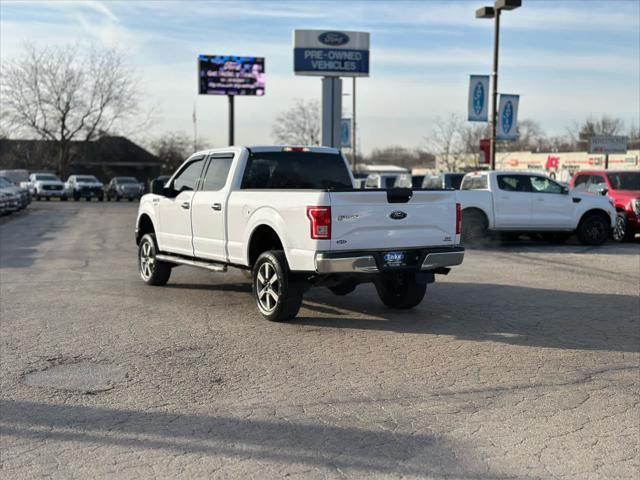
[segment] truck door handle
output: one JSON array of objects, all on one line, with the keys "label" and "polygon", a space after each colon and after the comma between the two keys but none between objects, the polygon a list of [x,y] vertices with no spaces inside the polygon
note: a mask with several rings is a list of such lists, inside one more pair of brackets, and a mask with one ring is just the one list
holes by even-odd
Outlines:
[{"label": "truck door handle", "polygon": [[190,206],[189,202],[183,202],[181,205],[182,208],[185,209],[189,209],[190,207]]},{"label": "truck door handle", "polygon": [[221,211],[222,207],[221,203],[214,203],[211,207],[212,209],[217,211]]}]

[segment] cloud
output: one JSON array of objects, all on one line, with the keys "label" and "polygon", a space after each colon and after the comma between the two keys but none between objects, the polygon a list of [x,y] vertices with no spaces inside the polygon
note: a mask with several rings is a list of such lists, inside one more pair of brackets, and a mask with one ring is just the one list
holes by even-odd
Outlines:
[{"label": "cloud", "polygon": [[[86,0],[82,3],[80,5],[84,5],[94,11],[102,14],[112,21],[118,22],[119,20],[106,5],[105,3],[98,0]],[[76,2],[70,2],[77,6],[80,4]]]},{"label": "cloud", "polygon": [[[194,102],[198,105],[199,132],[216,146],[224,145],[227,137],[227,105],[226,98],[196,95],[195,60],[199,53],[263,55],[267,60],[267,96],[260,98],[241,98],[236,101],[236,134],[238,143],[270,143],[272,124],[278,113],[292,106],[295,98],[320,99],[320,79],[292,75],[291,29],[300,26],[372,30],[371,77],[358,80],[359,137],[364,151],[390,144],[417,146],[429,132],[435,118],[453,112],[465,116],[468,74],[490,71],[493,23],[476,20],[472,11],[487,2],[284,2],[57,2],[2,2],[0,45],[3,61],[19,55],[21,43],[28,40],[45,45],[90,42],[123,48],[142,79],[148,103],[158,107],[158,120],[149,134],[155,136],[167,131],[192,131],[191,115]],[[506,31],[500,56],[500,89],[522,94],[521,117],[538,119],[549,134],[560,133],[571,120],[602,112],[640,122],[639,59],[637,40],[640,31],[637,5],[629,2],[606,8],[592,2],[572,3],[526,1],[522,8],[505,14],[503,25]],[[352,82],[346,78],[343,87],[349,93]],[[344,109],[350,113],[350,96]]]}]

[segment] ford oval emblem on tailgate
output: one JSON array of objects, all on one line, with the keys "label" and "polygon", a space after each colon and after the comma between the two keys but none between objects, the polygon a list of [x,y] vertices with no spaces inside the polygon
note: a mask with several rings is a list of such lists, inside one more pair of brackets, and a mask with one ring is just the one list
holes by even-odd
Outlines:
[{"label": "ford oval emblem on tailgate", "polygon": [[389,216],[390,218],[395,220],[399,220],[403,219],[407,217],[407,215],[405,212],[401,211],[393,211]]}]

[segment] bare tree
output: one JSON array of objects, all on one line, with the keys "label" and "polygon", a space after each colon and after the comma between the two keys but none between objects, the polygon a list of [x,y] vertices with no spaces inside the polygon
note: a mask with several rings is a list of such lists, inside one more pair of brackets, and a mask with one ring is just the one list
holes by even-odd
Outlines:
[{"label": "bare tree", "polygon": [[621,135],[624,129],[624,121],[621,119],[605,115],[599,118],[590,117],[582,123],[575,122],[566,129],[569,135],[575,148],[582,150],[587,149],[591,137],[595,135]]},{"label": "bare tree", "polygon": [[0,87],[3,126],[12,134],[20,136],[32,136],[51,141],[57,148],[59,174],[65,175],[69,163],[71,142],[76,140],[91,141],[102,135],[117,131],[124,122],[132,119],[139,111],[139,93],[134,72],[126,66],[122,53],[112,49],[99,49],[95,47],[84,50],[74,46],[37,48],[27,44],[20,59],[3,63]]},{"label": "bare tree", "polygon": [[273,127],[272,134],[277,143],[293,145],[319,145],[320,141],[320,120],[319,105],[317,101],[311,100],[296,99],[295,104],[292,108],[279,114]]},{"label": "bare tree", "polygon": [[[175,171],[194,151],[194,140],[183,132],[172,132],[166,133],[158,137],[151,142],[150,147],[151,151],[159,158],[163,166],[163,171],[169,173]],[[195,146],[196,151],[206,148],[199,138]],[[209,149],[212,146],[208,145]]]},{"label": "bare tree", "polygon": [[490,137],[490,130],[488,124],[482,123],[468,123],[464,125],[461,125],[461,129],[460,133],[462,145],[462,150],[467,154],[473,156],[474,162],[476,169],[479,165],[480,159],[480,140],[485,139]]},{"label": "bare tree", "polygon": [[447,171],[456,171],[462,159],[464,151],[464,147],[461,132],[463,129],[463,124],[459,116],[452,114],[444,119],[438,117],[435,122],[434,127],[431,133],[425,140],[429,150],[438,156],[438,167],[443,168]]}]

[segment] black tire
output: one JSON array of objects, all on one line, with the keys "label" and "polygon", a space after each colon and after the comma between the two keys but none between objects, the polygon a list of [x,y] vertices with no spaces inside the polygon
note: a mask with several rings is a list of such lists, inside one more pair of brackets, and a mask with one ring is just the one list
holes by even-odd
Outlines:
[{"label": "black tire", "polygon": [[410,309],[420,304],[426,294],[427,283],[417,283],[415,274],[411,273],[395,273],[389,274],[387,273],[380,276],[374,283],[380,300],[388,307],[394,309]]},{"label": "black tire", "polygon": [[62,201],[67,201],[68,199],[69,198],[65,195],[64,195],[59,199]]},{"label": "black tire", "polygon": [[465,211],[463,210],[462,215],[462,219],[461,242],[464,244],[471,244],[478,243],[485,239],[487,235],[487,229],[488,227],[486,218],[483,213],[477,210],[469,210]]},{"label": "black tire", "polygon": [[157,286],[161,286],[167,283],[170,277],[172,265],[165,262],[154,260],[158,250],[154,234],[149,233],[144,235],[140,242],[138,250],[138,265],[140,275],[143,281],[149,285]]},{"label": "black tire", "polygon": [[340,296],[344,296],[353,292],[356,288],[358,284],[351,282],[344,282],[334,286],[328,287],[330,291],[332,291],[335,295]]},{"label": "black tire", "polygon": [[88,196],[86,197],[85,198],[85,199],[87,202],[91,202],[91,198],[92,197]]},{"label": "black tire", "polygon": [[608,217],[605,214],[593,213],[591,214],[587,214],[581,221],[577,230],[577,235],[580,242],[586,245],[598,246],[606,242],[611,236],[611,229]]},{"label": "black tire", "polygon": [[41,199],[42,198],[38,195],[36,195],[36,201],[40,201]]},{"label": "black tire", "polygon": [[133,197],[129,197],[128,200],[130,202],[134,201],[133,200]]},{"label": "black tire", "polygon": [[120,196],[116,196],[115,198],[116,202],[120,202],[121,198]]},{"label": "black tire", "polygon": [[46,201],[50,201],[50,197],[48,196],[46,197],[45,198]]},{"label": "black tire", "polygon": [[108,194],[106,197],[107,202],[110,202],[111,200],[111,198]]},{"label": "black tire", "polygon": [[294,278],[290,273],[286,259],[283,251],[267,251],[260,255],[254,265],[252,273],[252,289],[258,310],[265,319],[276,322],[281,322],[293,319],[297,314],[301,306],[304,290],[304,283]]},{"label": "black tire", "polygon": [[101,202],[105,201],[104,200],[104,196],[100,196],[99,198],[98,196],[98,200]]},{"label": "black tire", "polygon": [[79,193],[74,191],[73,194],[74,201],[78,201],[80,200],[80,196]]}]

